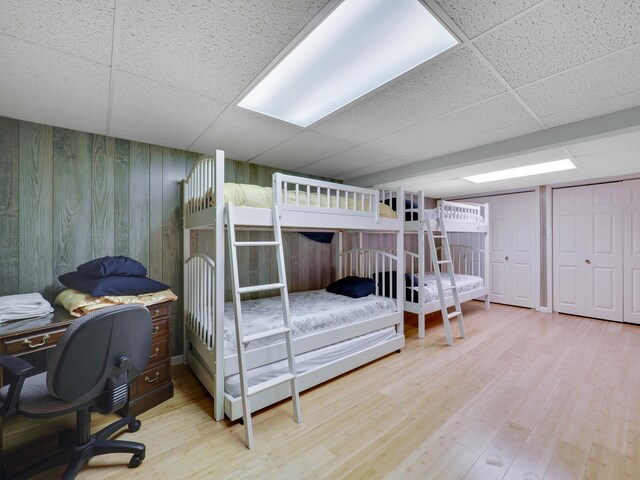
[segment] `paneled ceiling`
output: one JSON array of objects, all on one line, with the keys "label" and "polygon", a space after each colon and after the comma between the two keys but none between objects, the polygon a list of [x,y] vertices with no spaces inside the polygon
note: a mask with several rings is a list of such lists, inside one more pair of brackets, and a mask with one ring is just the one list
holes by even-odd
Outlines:
[{"label": "paneled ceiling", "polygon": [[[424,1],[461,40],[459,46],[404,75],[305,129],[234,106],[246,91],[292,45],[336,5],[338,0],[195,0],[188,2],[169,0],[0,0],[0,115],[205,153],[222,148],[230,158],[347,180],[378,172],[382,184],[386,173],[419,161],[423,172],[392,182],[414,188],[430,188],[434,196],[477,193],[476,187],[460,179],[461,167],[431,172],[430,159],[640,106],[640,3],[636,0],[428,0]],[[550,176],[490,185],[491,190],[640,172],[638,134],[632,133],[474,164],[473,173],[559,158],[574,158],[580,168]]]}]

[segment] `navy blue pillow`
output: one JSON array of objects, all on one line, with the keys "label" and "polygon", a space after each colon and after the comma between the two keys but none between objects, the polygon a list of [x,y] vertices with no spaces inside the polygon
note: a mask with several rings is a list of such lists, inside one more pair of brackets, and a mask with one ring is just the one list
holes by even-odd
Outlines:
[{"label": "navy blue pillow", "polygon": [[373,279],[354,276],[348,276],[331,283],[326,289],[327,292],[343,295],[353,298],[359,298],[367,296],[375,292],[375,283]]},{"label": "navy blue pillow", "polygon": [[77,271],[96,278],[101,278],[109,276],[132,276],[145,277],[147,274],[147,270],[141,263],[126,256],[106,256],[104,257],[95,259],[78,266]]},{"label": "navy blue pillow", "polygon": [[417,275],[412,275],[408,273],[405,273],[405,277],[406,285],[411,286],[419,286],[419,276]]},{"label": "navy blue pillow", "polygon": [[304,236],[314,241],[327,244],[331,244],[333,239],[334,233],[330,232],[299,232]]},{"label": "navy blue pillow", "polygon": [[64,286],[84,292],[96,297],[100,296],[115,295],[138,295],[156,292],[168,289],[171,287],[162,283],[146,277],[124,276],[109,276],[101,278],[97,278],[78,272],[70,272],[59,276],[58,279]]}]

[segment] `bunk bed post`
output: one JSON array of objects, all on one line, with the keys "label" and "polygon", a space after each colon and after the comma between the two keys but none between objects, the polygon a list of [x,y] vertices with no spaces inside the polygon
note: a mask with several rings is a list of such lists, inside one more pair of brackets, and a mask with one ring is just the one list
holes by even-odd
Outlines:
[{"label": "bunk bed post", "polygon": [[[400,228],[396,235],[396,292],[397,306],[404,317],[404,306],[405,284],[404,276],[405,272],[404,241],[404,227],[405,209],[404,192],[402,188],[398,188],[396,192],[397,201],[396,202],[396,207],[398,210],[398,216],[400,219]],[[397,332],[402,335],[404,335],[404,318],[399,323]]]},{"label": "bunk bed post", "polygon": [[214,169],[214,196],[216,216],[215,220],[215,250],[214,254],[215,270],[215,295],[214,330],[215,339],[214,344],[214,383],[215,387],[214,410],[214,420],[221,421],[224,417],[224,303],[225,289],[224,285],[225,265],[225,216],[224,193],[225,158],[223,150],[216,150]]},{"label": "bunk bed post", "polygon": [[337,250],[337,265],[336,280],[342,278],[343,266],[342,251],[343,253],[343,234],[342,230],[338,231]]},{"label": "bunk bed post", "polygon": [[[484,235],[484,262],[485,286],[490,287],[490,240],[489,238],[490,234],[490,218],[489,207],[488,203],[483,203],[484,213],[484,218],[487,225],[487,231]],[[484,309],[489,312],[490,308],[490,289],[489,287],[489,292],[485,296],[484,305]]]},{"label": "bunk bed post", "polygon": [[426,259],[425,252],[425,222],[430,220],[426,219],[424,190],[419,192],[420,196],[419,201],[419,214],[418,219],[420,223],[418,234],[418,276],[419,280],[418,299],[419,303],[418,324],[418,338],[425,338],[425,321],[424,304],[425,266]]},{"label": "bunk bed post", "polygon": [[[183,292],[190,292],[192,287],[189,284],[188,269],[184,267],[188,258],[190,257],[190,230],[186,228],[186,224],[185,219],[187,215],[188,201],[189,201],[188,192],[189,185],[187,181],[183,181],[182,184],[183,208],[182,223],[183,231]],[[187,366],[188,358],[188,354],[189,342],[185,331],[187,323],[187,311],[186,306],[189,304],[183,300],[183,354],[182,363]]]}]

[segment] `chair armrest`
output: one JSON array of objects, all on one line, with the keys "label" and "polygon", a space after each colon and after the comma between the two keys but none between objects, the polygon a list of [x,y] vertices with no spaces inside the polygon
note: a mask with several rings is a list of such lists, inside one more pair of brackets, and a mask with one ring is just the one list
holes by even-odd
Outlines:
[{"label": "chair armrest", "polygon": [[9,386],[7,395],[4,401],[0,400],[0,416],[4,417],[15,414],[17,410],[18,401],[23,384],[26,377],[34,368],[30,363],[18,357],[5,355],[0,357],[0,367],[8,371],[16,377]]}]

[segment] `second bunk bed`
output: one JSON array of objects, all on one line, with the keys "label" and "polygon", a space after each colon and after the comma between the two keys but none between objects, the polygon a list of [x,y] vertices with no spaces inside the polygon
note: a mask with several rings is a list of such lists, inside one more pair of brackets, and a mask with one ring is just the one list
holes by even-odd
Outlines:
[{"label": "second bunk bed", "polygon": [[[224,184],[224,153],[217,150],[215,158],[204,158],[197,163],[184,181],[184,360],[214,398],[214,419],[221,420],[226,416],[232,420],[243,417],[239,380],[238,349],[236,344],[233,304],[225,300],[225,258],[227,215],[225,203],[233,203],[234,225],[245,230],[258,231],[275,227],[274,214],[284,231],[338,231],[336,276],[340,278],[355,277],[374,279],[375,292],[357,299],[320,290],[288,294],[298,386],[302,391],[404,347],[403,310],[401,286],[395,284],[393,293],[386,284],[387,273],[401,269],[403,258],[403,212],[394,212],[380,200],[402,195],[401,190],[373,190],[276,173],[271,188],[248,185]],[[260,339],[245,346],[245,364],[250,384],[268,381],[287,371],[287,352],[284,340]],[[281,317],[281,300],[277,297],[242,300],[244,330],[247,335],[273,327],[275,318]],[[358,247],[343,251],[342,233],[350,231],[382,232],[395,236],[394,249],[390,251]],[[255,394],[250,401],[254,411],[291,396],[289,384],[281,384]],[[195,230],[200,234],[213,236],[213,253],[191,252],[192,234]],[[246,285],[249,272],[239,272]],[[297,262],[304,266],[304,258]]]},{"label": "second bunk bed", "polygon": [[[441,310],[448,344],[453,345],[448,319],[458,317],[462,338],[465,332],[461,312],[456,309],[453,287],[456,291],[458,303],[462,303],[476,299],[484,299],[486,311],[490,309],[489,266],[489,204],[476,204],[441,200],[432,208],[433,199],[429,198],[424,192],[405,192],[404,230],[405,234],[405,285],[404,310],[418,315],[418,337],[425,338],[425,314]],[[457,311],[450,312],[446,309],[452,307]],[[442,285],[438,287],[438,276]]]}]

